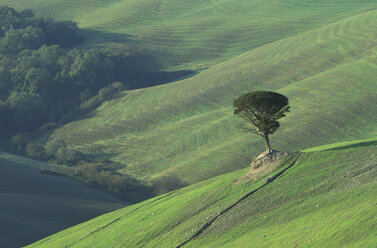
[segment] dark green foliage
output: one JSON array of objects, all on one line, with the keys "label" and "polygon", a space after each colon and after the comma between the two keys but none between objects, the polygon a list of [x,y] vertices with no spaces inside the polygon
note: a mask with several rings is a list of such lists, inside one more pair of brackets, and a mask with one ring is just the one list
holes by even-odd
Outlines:
[{"label": "dark green foliage", "polygon": [[103,100],[105,100],[111,96],[115,91],[115,89],[111,87],[106,87],[102,88],[100,91],[99,89],[99,94],[98,94],[100,99]]},{"label": "dark green foliage", "polygon": [[60,22],[38,18],[29,10],[18,12],[12,8],[6,7],[0,7],[0,107],[1,121],[0,138],[8,138],[17,133],[31,132],[47,123],[64,123],[82,115],[84,111],[89,111],[98,106],[113,94],[122,90],[151,86],[152,82],[159,82],[164,78],[168,79],[172,76],[181,76],[188,72],[155,74],[146,70],[143,57],[124,49],[93,48],[89,49],[63,49],[82,41],[78,35],[79,31],[76,23],[70,21]]},{"label": "dark green foliage", "polygon": [[119,82],[113,82],[111,85],[111,87],[117,91],[121,91],[126,89],[128,88],[124,86],[123,83],[118,81]]},{"label": "dark green foliage", "polygon": [[44,99],[37,93],[29,91],[13,91],[8,98],[7,102],[9,106],[12,113],[11,119],[9,121],[14,125],[13,129],[18,132],[23,131],[29,131],[39,126],[43,123],[45,118],[47,114],[47,107],[44,103]]},{"label": "dark green foliage", "polygon": [[32,27],[28,27],[24,29],[15,29],[17,30],[12,29],[5,33],[5,36],[1,39],[0,48],[0,52],[4,54],[11,54],[15,55],[26,49],[37,49],[41,47],[41,46],[45,44],[45,36],[42,29]]},{"label": "dark green foliage", "polygon": [[277,119],[284,117],[286,112],[289,112],[288,98],[281,94],[275,92],[269,91],[255,91],[253,92],[245,93],[233,102],[233,106],[235,107],[234,114],[236,114],[252,124],[256,128],[251,131],[265,138],[266,144],[266,148],[268,151],[272,151],[269,142],[268,135],[273,133],[279,128],[280,124]]},{"label": "dark green foliage", "polygon": [[13,129],[9,120],[11,118],[12,114],[12,112],[7,104],[2,101],[0,101],[0,131],[1,129],[0,135],[0,139],[6,137],[8,133]]},{"label": "dark green foliage", "polygon": [[71,166],[75,165],[80,161],[86,158],[84,156],[81,152],[68,148],[64,147],[60,147],[55,153],[56,161],[58,164],[71,165]]},{"label": "dark green foliage", "polygon": [[138,88],[137,83],[143,76],[145,69],[142,65],[141,60],[127,50],[98,48],[94,49],[62,49],[82,41],[78,34],[79,30],[75,22],[59,22],[38,18],[29,10],[18,12],[8,7],[0,7],[0,107],[1,121],[0,138],[8,138],[15,134],[32,131],[46,123],[54,122],[61,123],[66,119],[71,119],[76,116],[75,111],[80,112],[90,110],[100,104],[114,93],[123,89],[124,83],[132,88]]},{"label": "dark green foliage", "polygon": [[45,150],[46,155],[50,158],[55,158],[55,155],[59,149],[64,148],[68,147],[67,146],[64,140],[60,138],[56,138],[47,142],[44,148]]},{"label": "dark green foliage", "polygon": [[23,151],[25,146],[26,146],[26,141],[25,137],[21,134],[17,134],[17,135],[12,136],[10,140],[10,145],[13,147],[9,148],[14,152],[21,152]]},{"label": "dark green foliage", "polygon": [[60,22],[52,20],[35,17],[31,10],[25,10],[18,12],[12,8],[4,6],[0,7],[0,38],[4,36],[3,43],[1,46],[2,50],[8,53],[16,54],[25,49],[36,49],[43,45],[43,44],[50,45],[56,44],[64,48],[77,44],[83,41],[83,38],[78,34],[79,30],[75,22],[69,21]]},{"label": "dark green foliage", "polygon": [[41,160],[44,159],[45,151],[43,145],[37,142],[31,142],[26,145],[26,154],[30,157],[32,158]]},{"label": "dark green foliage", "polygon": [[80,95],[80,100],[81,102],[85,102],[86,101],[92,97],[92,93],[90,89],[88,88],[87,88],[81,92]]},{"label": "dark green foliage", "polygon": [[79,28],[78,28],[76,23],[71,21],[59,22],[54,21],[50,21],[45,24],[44,28],[46,35],[46,41],[47,45],[58,44],[63,48],[66,48],[79,43],[83,41],[82,37],[78,35]]}]

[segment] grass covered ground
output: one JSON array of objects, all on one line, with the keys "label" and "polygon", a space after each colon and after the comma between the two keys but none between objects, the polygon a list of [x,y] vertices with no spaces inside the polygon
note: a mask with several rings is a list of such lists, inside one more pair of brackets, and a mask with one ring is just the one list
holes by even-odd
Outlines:
[{"label": "grass covered ground", "polygon": [[59,128],[52,136],[63,138],[68,145],[89,155],[107,157],[124,165],[120,172],[142,180],[169,175],[176,175],[189,184],[217,175],[243,168],[251,161],[251,157],[260,153],[263,149],[263,141],[257,136],[253,136],[241,130],[242,120],[232,114],[232,101],[243,93],[253,90],[275,90],[289,97],[292,112],[281,121],[281,127],[271,138],[273,149],[293,151],[335,142],[374,137],[377,132],[377,85],[377,42],[375,38],[377,34],[377,11],[371,10],[342,20],[311,31],[264,45],[225,62],[212,67],[188,79],[160,86],[125,92],[105,103],[90,115]]},{"label": "grass covered ground", "polygon": [[64,20],[73,19],[83,28],[87,29],[87,45],[128,46],[139,49],[153,58],[163,69],[170,70],[181,68],[207,68],[189,78],[160,86],[125,92],[106,102],[91,114],[57,129],[51,137],[63,138],[69,146],[95,158],[106,158],[121,163],[124,167],[119,172],[144,181],[158,179],[166,176],[181,179],[183,184],[191,184],[218,175],[243,168],[264,148],[260,138],[241,131],[242,121],[232,114],[232,101],[245,92],[253,90],[274,90],[289,96],[293,111],[282,120],[281,129],[271,137],[273,149],[291,151],[336,142],[372,137],[376,136],[377,105],[377,40],[377,5],[375,1],[350,0],[345,2],[336,0],[242,1],[227,0],[203,1],[164,0],[160,1],[143,0],[75,1],[12,1],[0,0],[0,4],[6,4],[19,8],[31,8],[39,14]]},{"label": "grass covered ground", "polygon": [[4,153],[0,153],[0,247],[20,247],[34,242],[42,238],[67,228],[100,215],[120,208],[125,206],[126,204],[100,191],[93,190],[78,182],[67,178],[41,174],[40,169],[46,166],[42,163]]},{"label": "grass covered ground", "polygon": [[63,20],[73,20],[79,23],[80,27],[90,30],[87,34],[89,44],[123,45],[141,48],[146,53],[151,56],[167,69],[188,68],[192,69],[205,68],[234,57],[257,47],[310,30],[377,7],[376,1],[370,0],[350,0],[346,1],[332,0],[251,0],[215,0],[194,0],[190,1],[180,0],[109,0],[105,1],[97,0],[85,1],[63,0],[40,0],[36,1],[20,0],[16,1],[6,0],[0,0],[0,4],[7,5],[21,9],[31,8],[38,14]]},{"label": "grass covered ground", "polygon": [[[282,163],[281,167],[266,177],[250,182],[235,183],[238,178],[247,173],[246,169],[219,176],[102,216],[46,238],[28,247],[188,247],[270,247],[375,247],[377,243],[377,207],[376,203],[377,187],[377,144],[369,140],[356,142],[346,147],[342,144],[330,146],[322,151],[300,153]],[[276,174],[281,174],[275,180],[271,180]]]},{"label": "grass covered ground", "polygon": [[[121,93],[103,104],[91,114],[55,130],[52,137],[63,138],[68,145],[92,157],[108,158],[124,165],[118,172],[146,181],[177,176],[187,185],[228,172],[237,171],[126,208],[90,221],[37,243],[35,247],[84,246],[175,247],[181,244],[194,247],[219,246],[241,247],[252,243],[260,247],[283,245],[287,247],[301,246],[332,247],[375,246],[376,214],[375,196],[376,192],[375,140],[316,148],[298,155],[296,163],[274,182],[266,184],[266,178],[250,183],[233,184],[235,180],[247,172],[245,168],[253,157],[263,150],[263,141],[240,130],[241,120],[232,115],[232,101],[243,93],[253,90],[273,90],[289,96],[293,111],[282,120],[280,129],[271,138],[273,149],[287,151],[295,151],[335,142],[375,137],[377,133],[377,40],[377,3],[371,0],[316,0],[264,0],[226,0],[206,1],[163,0],[53,1],[0,0],[0,4],[21,8],[32,8],[38,14],[63,20],[76,20],[81,28],[86,28],[87,46],[125,46],[142,51],[164,70],[189,69],[204,69],[192,77],[164,85]],[[286,169],[294,161],[288,161],[281,169]],[[244,200],[239,201],[254,190],[258,190]]]}]

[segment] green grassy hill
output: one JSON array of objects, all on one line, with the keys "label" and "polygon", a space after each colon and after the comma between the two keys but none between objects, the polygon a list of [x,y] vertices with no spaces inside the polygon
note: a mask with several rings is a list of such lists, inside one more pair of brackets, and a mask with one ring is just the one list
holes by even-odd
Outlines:
[{"label": "green grassy hill", "polygon": [[[97,218],[37,242],[31,247],[181,247],[244,247],[252,244],[258,247],[325,247],[375,247],[376,239],[376,143],[377,127],[377,4],[375,0],[251,0],[160,0],[126,0],[90,1],[56,0],[20,1],[0,0],[0,4],[9,5],[20,9],[31,8],[39,15],[78,22],[88,40],[83,46],[123,46],[143,52],[159,70],[195,69],[199,72],[189,78],[154,87],[122,92],[104,103],[92,113],[58,128],[51,134],[51,138],[63,138],[69,147],[81,151],[90,157],[113,160],[124,166],[118,172],[145,181],[179,177],[183,184],[199,183]],[[235,183],[249,169],[244,169],[264,147],[260,138],[241,131],[242,121],[232,114],[232,101],[240,95],[251,90],[275,90],[289,97],[291,105],[291,113],[281,121],[281,128],[271,138],[273,149],[287,151],[296,151],[336,142],[346,143],[312,148],[289,159],[273,174],[255,181]],[[52,196],[48,194],[27,195],[35,204],[48,201],[53,208],[60,204],[50,200],[55,197],[68,204],[81,204],[76,216],[82,216],[82,209],[96,209],[97,204],[91,205],[87,198],[64,200],[55,191]],[[48,229],[50,221],[65,222],[67,214],[45,220],[41,214],[37,219],[29,218],[21,208],[22,215],[15,212],[7,220],[15,230],[39,221]],[[3,207],[8,214],[17,210],[16,203]],[[21,205],[31,204],[23,196]],[[41,178],[32,171],[29,178]],[[24,232],[34,235],[36,229]]]},{"label": "green grassy hill", "polygon": [[40,169],[46,167],[45,164],[32,160],[11,155],[4,153],[0,153],[0,247],[20,247],[29,244],[47,236],[105,213],[124,207],[126,204],[102,192],[93,190],[78,182],[67,178],[41,174]]},{"label": "green grassy hill", "polygon": [[336,144],[316,149],[321,151],[313,152],[308,151],[297,154],[284,161],[278,169],[270,175],[251,181],[236,182],[239,178],[247,173],[246,169],[219,176],[202,182],[99,217],[41,240],[29,247],[192,247],[340,247],[377,247],[377,207],[376,203],[377,187],[377,139],[370,139],[349,144]]},{"label": "green grassy hill", "polygon": [[264,146],[260,137],[240,131],[241,120],[232,114],[232,101],[244,92],[255,90],[275,90],[288,96],[292,107],[289,115],[282,120],[280,129],[271,137],[273,149],[292,151],[334,142],[366,138],[376,135],[377,131],[377,42],[377,10],[372,10],[342,20],[317,29],[264,45],[225,62],[212,67],[188,79],[160,86],[125,92],[102,105],[88,117],[68,124],[58,129],[52,136],[62,138],[71,146],[89,155],[108,157],[125,165],[119,172],[144,180],[165,175],[177,175],[188,183],[196,182],[217,175],[243,168],[250,162],[252,156],[259,154]]},{"label": "green grassy hill", "polygon": [[254,155],[259,154],[263,148],[262,140],[240,131],[241,120],[232,115],[232,100],[248,90],[274,90],[289,96],[293,112],[283,119],[281,128],[272,138],[273,148],[280,150],[299,150],[327,143],[365,138],[376,135],[377,108],[373,108],[377,103],[377,40],[377,3],[373,1],[350,0],[345,2],[336,0],[300,1],[296,0],[282,1],[236,1],[232,0],[202,1],[164,0],[160,1],[140,0],[82,1],[10,1],[0,0],[0,4],[6,4],[20,8],[31,8],[41,15],[54,17],[62,20],[72,19],[80,23],[80,27],[87,28],[88,45],[125,45],[142,50],[166,69],[171,70],[179,68],[209,68],[189,78],[161,86],[125,92],[106,102],[89,116],[70,123],[56,130],[52,137],[61,137],[70,146],[90,156],[108,158],[124,165],[120,172],[142,180],[148,180],[165,176],[177,176],[188,184],[245,167]]},{"label": "green grassy hill", "polygon": [[26,8],[32,8],[37,14],[64,20],[73,20],[79,23],[79,27],[93,31],[87,33],[90,43],[98,44],[121,43],[138,47],[153,57],[167,69],[180,68],[203,68],[234,57],[257,47],[310,30],[377,7],[376,1],[370,0],[349,0],[345,1],[333,0],[242,0],[237,1],[231,0],[159,0],[106,0],[77,1],[71,0],[40,0],[36,1],[20,0],[16,1],[6,0],[0,0],[0,4],[7,5],[21,9]]}]

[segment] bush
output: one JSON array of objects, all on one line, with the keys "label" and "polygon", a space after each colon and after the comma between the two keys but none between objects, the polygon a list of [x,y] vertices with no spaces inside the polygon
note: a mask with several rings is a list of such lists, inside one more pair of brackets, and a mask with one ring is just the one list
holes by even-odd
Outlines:
[{"label": "bush", "polygon": [[71,166],[76,164],[80,161],[84,159],[84,155],[80,152],[75,150],[64,147],[60,147],[55,154],[56,159],[59,164],[69,165]]},{"label": "bush", "polygon": [[0,47],[1,52],[5,54],[11,54],[15,55],[26,49],[37,49],[45,44],[45,36],[42,30],[43,29],[31,27],[27,27],[26,29],[21,29],[11,30],[5,33],[5,37],[1,40]]},{"label": "bush", "polygon": [[81,102],[85,102],[86,101],[92,97],[92,93],[90,89],[88,88],[87,88],[81,92],[80,95],[80,100]]},{"label": "bush", "polygon": [[45,147],[45,151],[46,155],[50,158],[55,158],[55,153],[61,148],[66,148],[67,146],[65,142],[62,138],[55,138],[46,143]]},{"label": "bush", "polygon": [[119,92],[120,91],[124,90],[125,88],[122,82],[116,81],[118,82],[114,82],[111,84],[111,88],[112,88]]},{"label": "bush", "polygon": [[43,133],[44,132],[50,131],[56,128],[57,126],[56,122],[49,122],[51,123],[47,123],[43,125],[40,129]]},{"label": "bush", "polygon": [[25,144],[26,146],[26,140],[21,133],[16,135],[12,136],[11,141],[11,150],[15,151],[16,152],[21,153],[24,149]]},{"label": "bush", "polygon": [[98,96],[95,96],[88,99],[88,100],[83,102],[80,106],[80,110],[85,111],[89,111],[99,106],[101,103],[102,102]]},{"label": "bush", "polygon": [[115,89],[111,87],[105,87],[101,89],[98,94],[100,100],[103,101],[109,98],[115,91]]},{"label": "bush", "polygon": [[26,145],[26,152],[27,156],[28,156],[35,159],[44,159],[45,151],[45,150],[42,144],[35,142],[31,142]]}]

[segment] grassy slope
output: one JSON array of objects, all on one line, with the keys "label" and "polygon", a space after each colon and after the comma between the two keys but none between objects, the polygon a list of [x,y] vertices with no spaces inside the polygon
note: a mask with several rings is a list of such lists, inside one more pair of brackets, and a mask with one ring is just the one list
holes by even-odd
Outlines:
[{"label": "grassy slope", "polygon": [[[128,92],[123,96],[108,102],[98,109],[91,118],[71,123],[56,132],[55,136],[63,137],[68,144],[88,154],[109,156],[125,165],[123,172],[140,179],[166,174],[177,174],[190,183],[243,167],[250,159],[250,155],[258,154],[262,148],[260,139],[238,131],[239,120],[231,114],[231,101],[245,91],[260,89],[276,90],[289,96],[292,104],[292,114],[283,120],[281,130],[271,139],[275,148],[289,150],[305,148],[336,141],[364,138],[376,134],[376,109],[370,107],[376,104],[376,37],[377,15],[375,1],[308,1],[246,1],[222,0],[214,1],[152,0],[66,1],[10,1],[0,0],[0,3],[22,8],[29,7],[44,15],[64,19],[75,19],[83,27],[101,31],[99,36],[135,44],[151,54],[168,68],[177,66],[202,67],[206,64],[212,65],[220,61],[225,61],[206,70],[189,79],[158,87]],[[101,42],[95,39],[90,42]]]},{"label": "grassy slope", "polygon": [[[274,181],[262,187],[266,182],[266,177],[256,181],[234,184],[235,180],[246,173],[246,169],[220,176],[99,217],[49,237],[34,244],[29,247],[162,247],[175,247],[190,239],[183,247],[247,247],[251,245],[255,247],[375,247],[377,243],[377,207],[376,203],[377,187],[377,139],[356,142],[346,148],[343,144],[320,148],[323,151],[301,153],[292,159],[285,162],[277,172],[286,169],[284,173]],[[209,222],[213,223],[195,238],[190,240],[195,233]],[[238,200],[259,187],[259,190],[243,200]],[[223,211],[233,204],[233,208]],[[295,161],[294,166],[288,167]]]},{"label": "grassy slope", "polygon": [[0,247],[20,247],[29,244],[47,236],[72,226],[100,215],[123,207],[125,204],[120,201],[113,198],[104,193],[90,189],[82,184],[67,178],[57,177],[41,174],[39,170],[39,162],[21,158],[9,154],[1,153],[0,159]]},{"label": "grassy slope", "polygon": [[183,0],[93,0],[89,1],[61,0],[38,0],[34,1],[24,0],[0,0],[0,4],[13,6],[19,8],[32,8],[37,14],[60,19],[71,19],[77,21],[80,27],[95,30],[89,37],[92,43],[122,42],[142,48],[146,52],[151,55],[168,69],[178,68],[201,68],[209,66],[233,57],[256,47],[309,30],[376,7],[375,0],[349,0],[345,1],[335,0],[251,0],[193,0],[189,1]]},{"label": "grassy slope", "polygon": [[332,142],[372,137],[376,135],[377,108],[373,107],[377,105],[377,39],[377,11],[373,10],[343,20],[318,29],[265,45],[202,72],[191,78],[161,86],[126,92],[122,95],[105,103],[88,118],[70,123],[57,130],[54,135],[64,138],[68,144],[88,154],[108,156],[126,166],[121,172],[143,179],[158,175],[169,174],[177,174],[190,183],[244,167],[250,159],[250,155],[257,155],[263,148],[261,139],[239,131],[240,120],[232,114],[232,100],[246,91],[261,89],[275,90],[289,96],[293,111],[282,120],[282,127],[272,138],[272,144],[275,149],[288,150],[298,150]]}]

